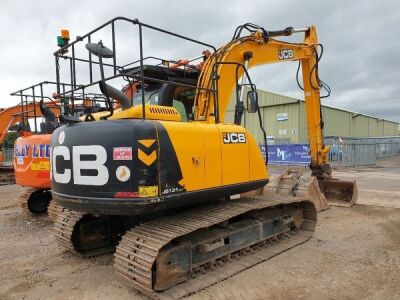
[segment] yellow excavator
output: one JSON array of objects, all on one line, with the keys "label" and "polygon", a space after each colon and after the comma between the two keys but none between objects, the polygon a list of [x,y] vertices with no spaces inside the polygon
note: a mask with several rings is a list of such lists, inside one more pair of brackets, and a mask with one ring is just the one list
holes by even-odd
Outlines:
[{"label": "yellow excavator", "polygon": [[[320,93],[321,82],[318,76],[319,48],[315,27],[300,29],[287,28],[281,31],[269,31],[253,24],[245,24],[237,28],[231,41],[218,49],[211,45],[134,20],[119,17],[113,19],[61,48],[55,53],[57,67],[59,59],[77,59],[67,52],[85,41],[90,58],[79,60],[100,66],[101,80],[92,80],[85,86],[78,86],[70,91],[58,91],[60,96],[98,85],[108,102],[108,111],[90,114],[83,119],[69,118],[66,125],[55,130],[52,137],[52,154],[51,169],[53,198],[61,208],[54,226],[58,242],[70,250],[88,257],[115,250],[115,270],[119,277],[136,289],[154,298],[171,297],[185,297],[309,240],[316,226],[317,206],[311,194],[295,197],[263,189],[269,180],[266,163],[254,138],[241,124],[244,111],[258,114],[261,129],[266,137],[260,113],[256,88],[247,71],[257,65],[287,61],[301,61],[311,152],[311,168],[319,186],[329,186],[331,172],[327,159],[328,148],[323,145]],[[210,48],[200,57],[204,60],[197,65],[187,64],[172,68],[167,60],[155,65],[144,64],[143,49],[143,29],[155,31]],[[115,38],[111,50],[100,43],[92,43],[92,35],[109,26],[114,37],[116,22],[127,22],[138,27],[140,58],[136,65],[117,65]],[[223,119],[233,91],[236,95],[234,124],[225,124]],[[306,35],[302,43],[292,43],[275,40],[280,36],[288,36],[301,31]],[[112,87],[109,82],[118,78],[128,81],[129,94]],[[241,197],[237,199],[236,195],[256,190],[262,195]],[[342,190],[352,195],[351,186],[335,188],[336,195]],[[105,78],[105,67],[111,68],[112,75]],[[111,98],[119,103],[120,108],[113,109]],[[76,78],[75,69],[71,68],[71,78]],[[103,63],[104,59],[112,59],[112,63]],[[94,63],[93,56],[97,56],[100,61]],[[342,182],[335,180],[336,187]],[[245,96],[245,86],[249,89]]]}]

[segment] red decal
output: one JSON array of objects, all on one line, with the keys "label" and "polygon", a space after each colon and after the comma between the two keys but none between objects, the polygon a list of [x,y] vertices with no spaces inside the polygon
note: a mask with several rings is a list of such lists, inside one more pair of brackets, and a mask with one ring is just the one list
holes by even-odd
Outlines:
[{"label": "red decal", "polygon": [[114,195],[115,198],[137,198],[139,197],[139,193],[137,192],[116,192]]},{"label": "red decal", "polygon": [[113,160],[132,160],[132,147],[116,147],[114,148],[113,149]]},{"label": "red decal", "polygon": [[40,171],[42,172],[38,172],[37,177],[38,178],[49,178],[50,174],[48,170],[47,172],[45,171]]}]

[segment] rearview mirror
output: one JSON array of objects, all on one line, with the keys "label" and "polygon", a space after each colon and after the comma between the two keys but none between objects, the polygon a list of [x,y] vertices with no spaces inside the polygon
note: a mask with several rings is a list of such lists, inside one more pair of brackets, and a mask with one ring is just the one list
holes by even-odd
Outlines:
[{"label": "rearview mirror", "polygon": [[104,58],[110,58],[114,57],[114,55],[113,51],[104,46],[103,45],[102,41],[101,40],[97,43],[89,43],[85,45],[86,49],[92,54],[98,57],[99,59],[99,64],[101,77],[100,88],[103,88],[103,93],[106,97],[106,102],[110,111],[110,115],[103,116],[99,119],[106,119],[111,116],[113,115],[113,105],[110,99],[110,95],[111,91],[113,88],[105,83],[104,66],[102,60]]},{"label": "rearview mirror", "polygon": [[113,55],[113,51],[103,45],[101,41],[98,43],[89,43],[85,45],[86,49],[92,54],[99,57],[99,56],[103,58],[112,58],[114,54]]},{"label": "rearview mirror", "polygon": [[251,90],[252,91],[248,91],[247,96],[247,109],[248,113],[256,113],[258,110],[258,95],[257,91]]}]

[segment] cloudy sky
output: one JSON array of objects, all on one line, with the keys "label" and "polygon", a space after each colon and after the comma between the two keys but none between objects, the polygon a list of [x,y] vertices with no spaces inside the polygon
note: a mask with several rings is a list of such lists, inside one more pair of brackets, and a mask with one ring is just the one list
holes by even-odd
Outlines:
[{"label": "cloudy sky", "polygon": [[[55,72],[53,51],[57,50],[56,38],[61,28],[69,29],[72,37],[84,34],[99,25],[116,16],[135,18],[147,23],[219,46],[230,40],[236,27],[241,24],[251,22],[270,30],[282,29],[288,26],[303,27],[312,24],[316,25],[320,41],[324,46],[324,55],[320,63],[320,77],[329,84],[332,90],[332,96],[322,103],[400,122],[400,2],[396,0],[366,1],[308,1],[286,0],[274,1],[270,0],[250,1],[207,1],[138,1],[134,0],[120,1],[85,1],[81,0],[57,1],[40,1],[0,0],[0,107],[12,106],[18,102],[9,93],[43,80],[55,80]],[[251,71],[254,80],[259,88],[302,98],[295,80],[296,63],[288,63],[262,67]],[[146,55],[156,55],[170,59],[194,57],[200,54],[201,49],[175,40],[165,39],[148,34],[145,38]],[[123,59],[137,58],[137,39],[133,38],[118,52]],[[119,42],[132,37],[131,28],[122,27],[118,36]]]}]

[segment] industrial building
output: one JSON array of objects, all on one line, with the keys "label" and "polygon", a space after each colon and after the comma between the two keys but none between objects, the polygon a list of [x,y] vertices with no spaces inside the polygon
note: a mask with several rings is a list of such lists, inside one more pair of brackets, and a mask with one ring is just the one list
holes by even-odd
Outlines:
[{"label": "industrial building", "polygon": [[[267,133],[268,139],[268,143],[275,144],[299,144],[308,143],[308,138],[305,109],[305,102],[302,100],[266,91],[258,90],[258,98],[264,127]],[[384,119],[324,105],[322,108],[323,118],[325,123],[324,132],[324,136],[357,137],[372,137],[395,136],[399,136],[399,123]],[[262,133],[259,127],[259,123],[258,114],[249,114],[246,112],[243,118],[242,124],[253,133],[259,143],[263,142]],[[225,117],[225,122],[233,122],[235,99],[232,99]]]}]

